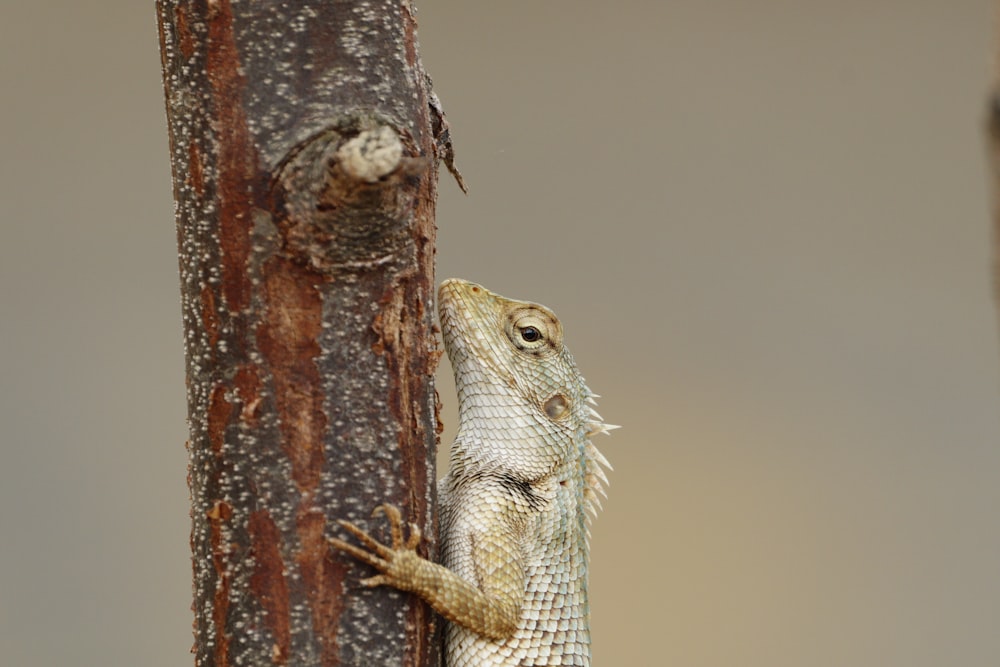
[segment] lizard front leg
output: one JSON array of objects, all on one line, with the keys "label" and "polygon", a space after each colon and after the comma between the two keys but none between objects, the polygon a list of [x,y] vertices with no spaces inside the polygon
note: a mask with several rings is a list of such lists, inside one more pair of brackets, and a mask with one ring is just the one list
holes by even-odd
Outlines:
[{"label": "lizard front leg", "polygon": [[523,602],[524,570],[514,537],[501,529],[480,535],[474,542],[472,553],[478,581],[478,586],[439,564],[432,562],[415,553],[422,533],[415,524],[409,524],[409,537],[404,540],[401,513],[394,505],[382,504],[372,514],[384,513],[389,520],[392,546],[385,545],[351,522],[339,520],[339,524],[364,544],[363,548],[336,538],[329,538],[330,544],[375,568],[381,573],[361,581],[364,586],[387,585],[419,595],[445,618],[491,639],[504,639],[513,635],[517,628]]}]

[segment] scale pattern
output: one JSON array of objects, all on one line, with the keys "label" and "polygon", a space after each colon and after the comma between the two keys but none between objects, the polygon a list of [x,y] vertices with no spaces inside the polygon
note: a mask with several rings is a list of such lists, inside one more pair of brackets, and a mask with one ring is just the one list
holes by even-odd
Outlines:
[{"label": "scale pattern", "polygon": [[608,463],[588,438],[611,429],[593,409],[594,400],[563,341],[562,325],[553,313],[541,305],[504,298],[468,281],[446,280],[439,291],[440,316],[446,349],[455,371],[461,425],[451,451],[449,472],[439,485],[441,513],[441,565],[427,561],[414,552],[421,536],[414,525],[404,540],[401,515],[395,507],[382,505],[391,526],[392,546],[384,545],[350,522],[339,523],[364,544],[363,548],[335,538],[330,543],[377,568],[379,574],[364,581],[365,585],[389,585],[420,595],[447,619],[445,654],[448,667],[591,665],[587,573],[589,546],[588,516],[596,513]]}]

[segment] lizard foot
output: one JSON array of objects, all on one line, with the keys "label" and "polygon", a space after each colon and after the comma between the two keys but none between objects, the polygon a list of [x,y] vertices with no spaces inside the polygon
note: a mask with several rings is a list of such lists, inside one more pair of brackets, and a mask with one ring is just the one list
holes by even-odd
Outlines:
[{"label": "lizard foot", "polygon": [[361,542],[365,548],[360,547],[336,538],[328,538],[329,543],[335,548],[344,551],[378,570],[381,574],[361,580],[362,585],[369,587],[388,585],[405,590],[410,590],[414,572],[422,559],[415,551],[422,538],[422,534],[417,524],[409,523],[409,536],[404,542],[401,511],[391,504],[386,503],[375,508],[372,517],[385,514],[389,522],[392,543],[391,547],[381,543],[355,524],[345,520],[338,520],[339,524]]}]

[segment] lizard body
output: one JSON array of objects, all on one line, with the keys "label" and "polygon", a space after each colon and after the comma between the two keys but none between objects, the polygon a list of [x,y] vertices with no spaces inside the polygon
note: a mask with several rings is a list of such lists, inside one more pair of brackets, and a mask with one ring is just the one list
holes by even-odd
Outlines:
[{"label": "lizard body", "polygon": [[611,429],[591,407],[595,401],[564,344],[561,324],[554,314],[543,306],[504,298],[468,281],[446,280],[439,290],[440,317],[446,350],[454,368],[461,424],[451,450],[449,473],[438,483],[441,515],[441,564],[430,562],[415,553],[421,535],[414,525],[404,541],[400,511],[389,505],[379,507],[389,518],[393,546],[385,546],[346,520],[339,523],[362,542],[364,549],[335,538],[331,544],[374,566],[381,573],[362,582],[368,585],[389,585],[418,594],[447,619],[445,650],[447,667],[591,665],[587,573],[589,546],[588,514],[596,514],[607,462],[588,438]]}]

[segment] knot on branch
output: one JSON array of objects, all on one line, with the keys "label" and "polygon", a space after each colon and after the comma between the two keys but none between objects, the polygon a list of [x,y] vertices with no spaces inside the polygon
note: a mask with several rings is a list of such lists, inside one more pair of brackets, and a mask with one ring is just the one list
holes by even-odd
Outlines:
[{"label": "knot on branch", "polygon": [[344,142],[336,153],[339,163],[345,174],[357,180],[369,183],[375,183],[398,168],[403,154],[403,145],[397,133],[390,127],[383,125],[369,130],[365,130],[356,136]]},{"label": "knot on branch", "polygon": [[277,171],[273,186],[284,253],[322,272],[357,271],[381,267],[412,247],[410,228],[414,220],[413,213],[423,178],[430,173],[431,161],[420,155],[411,136],[387,120],[371,114],[355,114],[341,118],[330,128],[310,138],[295,148]]}]

